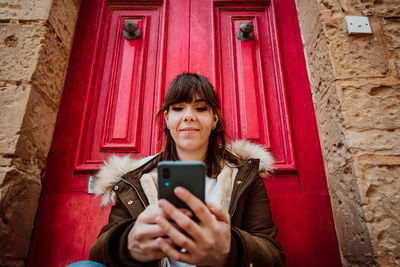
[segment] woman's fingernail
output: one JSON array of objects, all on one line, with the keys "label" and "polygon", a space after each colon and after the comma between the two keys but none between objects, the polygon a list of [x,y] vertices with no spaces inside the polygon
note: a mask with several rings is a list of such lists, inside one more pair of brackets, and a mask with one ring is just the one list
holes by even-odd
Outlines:
[{"label": "woman's fingernail", "polygon": [[214,210],[216,208],[215,204],[211,202],[207,202],[208,207],[212,210]]},{"label": "woman's fingernail", "polygon": [[176,195],[181,196],[182,196],[183,193],[184,195],[184,189],[181,187],[176,187],[178,188],[174,188],[176,189],[174,190]]},{"label": "woman's fingernail", "polygon": [[157,216],[156,219],[156,223],[160,225],[164,225],[165,221],[164,223],[163,217],[162,219],[161,216]]},{"label": "woman's fingernail", "polygon": [[160,200],[159,200],[158,204],[160,208],[164,208],[166,205],[166,201],[162,199]]}]

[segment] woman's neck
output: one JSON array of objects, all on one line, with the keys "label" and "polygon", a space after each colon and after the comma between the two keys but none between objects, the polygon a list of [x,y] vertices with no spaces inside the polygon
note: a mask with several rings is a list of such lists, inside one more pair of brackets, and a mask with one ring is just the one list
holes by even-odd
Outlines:
[{"label": "woman's neck", "polygon": [[206,156],[207,150],[203,151],[187,151],[177,148],[177,153],[179,160],[184,161],[200,161],[204,162],[206,158]]}]

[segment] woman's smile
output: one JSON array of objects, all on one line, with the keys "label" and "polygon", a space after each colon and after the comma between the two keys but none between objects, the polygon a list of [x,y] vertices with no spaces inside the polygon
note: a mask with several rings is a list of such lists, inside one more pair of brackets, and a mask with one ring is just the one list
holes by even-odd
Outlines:
[{"label": "woman's smile", "polygon": [[200,130],[198,128],[190,127],[187,127],[183,128],[179,130],[181,133],[188,134],[194,134],[199,132]]}]

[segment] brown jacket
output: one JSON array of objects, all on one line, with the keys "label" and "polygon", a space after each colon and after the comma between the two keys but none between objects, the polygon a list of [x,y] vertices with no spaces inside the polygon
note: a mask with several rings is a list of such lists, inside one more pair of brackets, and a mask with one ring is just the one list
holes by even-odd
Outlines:
[{"label": "brown jacket", "polygon": [[[237,168],[225,166],[217,179],[217,201],[231,216],[231,248],[228,266],[284,266],[285,258],[282,248],[275,238],[277,230],[272,220],[269,204],[269,200],[261,176],[265,176],[270,169],[273,160],[270,154],[258,146],[244,141],[239,141],[230,146],[229,150],[247,162],[244,166]],[[127,250],[127,236],[139,214],[144,210],[147,205],[157,202],[156,174],[141,172],[146,167],[155,167],[158,156],[154,156],[137,161],[127,158],[112,157],[97,175],[94,188],[97,194],[103,194],[103,206],[112,202],[116,203],[111,210],[108,224],[102,228],[97,240],[90,250],[90,260],[100,262],[108,266],[163,266],[166,261],[158,261],[147,263],[142,263],[131,259]]]}]

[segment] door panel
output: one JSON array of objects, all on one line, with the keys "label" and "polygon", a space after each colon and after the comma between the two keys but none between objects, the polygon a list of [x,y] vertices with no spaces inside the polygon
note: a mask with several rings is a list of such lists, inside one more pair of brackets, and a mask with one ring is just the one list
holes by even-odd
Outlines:
[{"label": "door panel", "polygon": [[[101,38],[99,45],[99,52],[96,59],[96,66],[93,83],[86,104],[87,109],[82,127],[81,143],[77,153],[77,164],[74,171],[97,170],[100,164],[112,153],[131,153],[138,157],[148,156],[155,147],[156,142],[151,134],[153,127],[154,109],[160,89],[156,87],[160,84],[160,78],[157,74],[165,63],[160,55],[162,44],[164,17],[162,5],[142,5],[117,4],[109,3],[106,7],[104,22],[100,32]],[[135,21],[141,32],[141,38],[131,41],[125,40],[123,32],[123,23],[127,21]],[[151,138],[143,137],[147,135]]]},{"label": "door panel", "polygon": [[[276,170],[281,171],[296,170],[293,147],[292,132],[290,128],[290,121],[286,99],[286,89],[283,82],[279,45],[275,30],[276,23],[273,4],[269,2],[262,2],[256,5],[220,4],[215,6],[216,48],[216,59],[218,75],[217,82],[218,93],[223,104],[223,112],[227,122],[227,134],[233,139],[247,139],[262,144],[273,151],[276,161]],[[254,26],[253,39],[249,41],[242,41],[237,38],[240,24],[250,21]]]},{"label": "door panel", "polygon": [[[277,160],[274,175],[264,181],[271,199],[273,218],[279,229],[277,238],[282,244],[287,255],[287,266],[340,266],[340,262],[319,143],[313,107],[298,26],[294,0],[257,0],[253,1],[217,0],[124,1],[86,0],[82,3],[69,67],[52,146],[48,158],[44,189],[40,204],[28,266],[62,266],[75,261],[88,258],[88,252],[102,226],[106,224],[110,208],[99,209],[100,200],[87,193],[88,180],[110,154],[115,154],[142,157],[156,153],[160,133],[154,125],[154,117],[161,105],[167,86],[179,74],[186,71],[201,73],[213,83],[220,98],[222,111],[227,123],[227,133],[231,139],[247,139],[260,144],[271,151]],[[136,21],[142,37],[130,42],[123,37],[123,24],[127,21]],[[254,26],[254,39],[244,42],[236,37],[242,22],[251,22]]]}]

